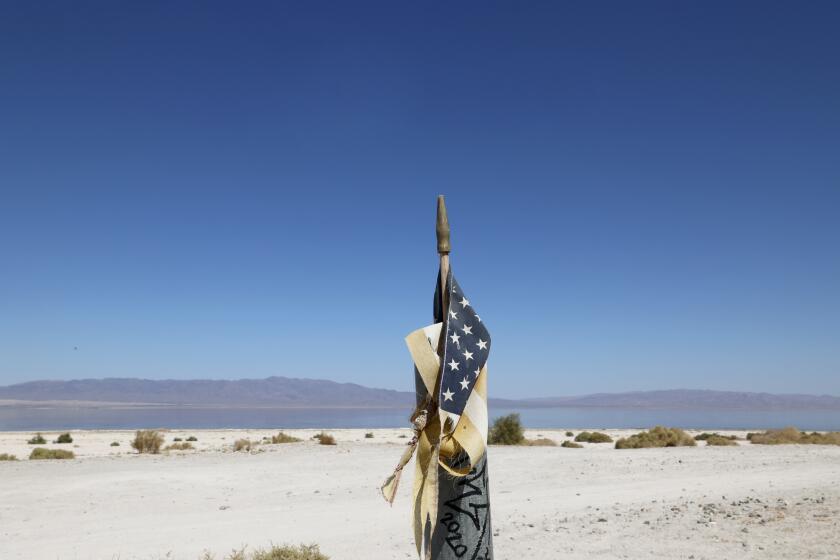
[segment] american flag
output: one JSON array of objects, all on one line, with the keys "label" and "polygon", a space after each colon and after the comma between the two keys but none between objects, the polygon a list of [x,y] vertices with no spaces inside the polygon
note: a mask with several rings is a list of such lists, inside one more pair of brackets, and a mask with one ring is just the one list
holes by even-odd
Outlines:
[{"label": "american flag", "polygon": [[444,288],[448,303],[441,303],[439,274],[435,298],[435,323],[416,330],[405,338],[414,363],[417,389],[417,406],[411,418],[415,433],[393,472],[381,486],[382,495],[390,504],[394,501],[402,472],[412,457],[416,455],[412,507],[415,541],[418,553],[422,550],[437,560],[476,559],[491,559],[492,544],[486,450],[488,430],[487,399],[487,361],[490,348],[490,336],[481,319],[450,272]]},{"label": "american flag", "polygon": [[490,335],[471,303],[462,290],[450,271],[445,285],[449,295],[449,302],[445,317],[441,311],[439,292],[440,283],[438,280],[435,296],[435,321],[442,322],[445,335],[445,344],[443,356],[443,364],[438,401],[440,409],[452,416],[455,422],[462,415],[473,388],[487,361],[490,348]]}]

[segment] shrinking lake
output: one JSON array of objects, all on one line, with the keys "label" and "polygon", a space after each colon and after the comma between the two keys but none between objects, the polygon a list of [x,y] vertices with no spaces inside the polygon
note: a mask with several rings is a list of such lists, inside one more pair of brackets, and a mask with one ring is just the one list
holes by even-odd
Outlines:
[{"label": "shrinking lake", "polygon": [[[158,428],[187,429],[255,428],[262,429],[289,428],[392,428],[407,427],[410,410],[397,408],[338,409],[334,408],[210,408],[188,407],[120,407],[20,406],[0,406],[0,431],[82,429],[125,429]],[[805,430],[840,430],[840,410],[702,410],[595,407],[554,407],[550,408],[490,409],[491,419],[512,412],[520,413],[525,426],[531,428],[648,428],[657,424],[685,428],[754,430],[792,426]]]}]

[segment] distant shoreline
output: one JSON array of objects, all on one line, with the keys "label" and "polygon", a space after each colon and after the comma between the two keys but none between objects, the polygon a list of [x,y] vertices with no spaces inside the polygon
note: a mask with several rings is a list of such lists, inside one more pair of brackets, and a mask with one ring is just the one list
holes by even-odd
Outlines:
[{"label": "distant shoreline", "polygon": [[[412,407],[408,405],[395,406],[275,405],[184,405],[149,403],[128,403],[69,401],[7,401],[0,402],[0,431],[46,431],[63,429],[92,430],[102,429],[129,430],[157,427],[176,429],[300,429],[315,428],[338,429],[392,429],[408,427]],[[741,430],[753,431],[792,426],[809,431],[840,431],[840,410],[796,409],[767,409],[763,410],[608,406],[564,406],[544,407],[500,406],[491,402],[489,409],[490,421],[501,415],[518,413],[527,429],[558,429],[567,426],[591,426],[603,429],[638,429],[661,425],[686,429]]]},{"label": "distant shoreline", "polygon": [[[353,383],[340,383],[324,379],[296,378],[273,376],[262,379],[179,379],[159,380],[132,378],[118,378],[32,381],[0,388],[0,406],[5,403],[20,407],[125,408],[227,410],[311,410],[315,409],[348,410],[395,410],[414,407],[415,392],[367,387]],[[648,410],[702,410],[755,411],[827,410],[840,412],[840,397],[824,394],[778,394],[763,392],[707,390],[706,389],[673,389],[594,393],[571,396],[553,396],[534,398],[503,398],[494,392],[489,400],[489,407],[522,410],[573,408],[599,410],[629,409]]]},{"label": "distant shoreline", "polygon": [[[405,410],[412,407],[405,403],[381,404],[326,404],[322,405],[310,404],[276,404],[258,403],[254,404],[135,402],[75,400],[32,400],[0,399],[0,407],[41,408],[69,408],[112,409],[127,408],[131,409],[206,410]],[[706,404],[693,405],[685,404],[599,404],[572,402],[549,402],[519,401],[503,399],[490,399],[490,408],[531,410],[538,409],[580,409],[674,411],[696,411],[700,412],[727,411],[754,412],[817,411],[840,412],[840,408],[833,406],[811,406],[791,404],[743,405],[724,405],[713,406]]]}]

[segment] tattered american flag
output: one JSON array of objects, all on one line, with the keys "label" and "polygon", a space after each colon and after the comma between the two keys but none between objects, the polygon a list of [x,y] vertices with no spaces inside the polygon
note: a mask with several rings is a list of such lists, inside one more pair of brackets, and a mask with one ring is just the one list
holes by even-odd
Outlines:
[{"label": "tattered american flag", "polygon": [[[482,446],[486,445],[488,427],[486,393],[486,368],[490,347],[490,335],[474,308],[450,272],[447,279],[446,288],[449,293],[449,304],[444,317],[440,309],[438,289],[435,295],[436,322],[442,322],[445,335],[445,344],[442,360],[444,364],[437,398],[444,433],[453,433],[456,440],[466,439],[457,432],[456,428],[461,421],[461,432],[471,429],[462,425],[468,421],[481,436]],[[463,446],[469,451],[470,445],[463,442]],[[480,457],[472,457],[474,463]]]},{"label": "tattered american flag", "polygon": [[412,494],[413,526],[418,553],[425,549],[427,559],[444,560],[466,557],[476,560],[490,559],[492,554],[492,536],[487,478],[486,450],[488,426],[487,401],[487,363],[490,347],[490,336],[481,319],[450,272],[445,284],[448,303],[445,309],[441,306],[440,277],[437,282],[434,311],[435,323],[408,334],[406,341],[414,362],[417,392],[417,406],[411,418],[415,432],[395,469],[382,486],[383,497],[393,504],[403,469],[416,453],[415,476]]}]

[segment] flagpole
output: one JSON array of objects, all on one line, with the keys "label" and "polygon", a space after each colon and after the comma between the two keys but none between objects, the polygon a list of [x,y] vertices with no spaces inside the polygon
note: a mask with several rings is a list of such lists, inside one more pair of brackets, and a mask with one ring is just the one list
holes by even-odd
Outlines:
[{"label": "flagpole", "polygon": [[[486,361],[491,337],[450,273],[450,231],[444,197],[440,194],[437,198],[436,236],[440,265],[440,274],[435,303],[435,327],[440,326],[437,352],[439,359],[435,359],[427,327],[411,333],[406,340],[415,365],[417,406],[411,418],[415,433],[393,472],[380,487],[386,502],[393,504],[403,469],[417,452],[412,512],[417,551],[426,560],[466,560],[465,555],[471,551],[470,560],[490,560],[493,554],[486,451]],[[454,372],[461,361],[464,366],[471,358],[476,369],[464,373],[461,382],[452,374],[447,377],[445,392],[441,392],[447,366]],[[450,309],[452,292],[463,298],[457,310]],[[453,403],[444,413],[439,397]],[[455,383],[461,392],[470,389],[470,393],[457,393],[459,401],[453,400]],[[450,350],[453,361],[445,363]]]},{"label": "flagpole", "polygon": [[[443,466],[434,465],[437,493],[434,499],[434,510],[425,559],[430,560],[490,560],[493,556],[492,533],[487,473],[487,458],[485,452],[464,478],[454,477]],[[433,396],[437,407],[446,365],[443,358],[446,351],[451,294],[449,286],[450,266],[450,229],[443,195],[438,195],[437,202],[436,234],[440,266],[439,293],[440,317],[435,318],[443,323],[438,344],[437,351],[441,359]],[[469,458],[465,449],[455,446],[450,451],[457,450],[457,456],[448,456],[446,460],[463,461]],[[437,428],[450,436],[455,427],[447,420],[445,424]],[[473,312],[465,298],[462,308],[458,310],[462,317]],[[461,339],[471,334],[463,323]],[[471,401],[478,409],[486,400],[486,396],[482,395],[485,400]],[[457,315],[452,313],[451,318],[456,321]],[[486,369],[482,374],[486,384]],[[443,442],[438,439],[438,451]],[[487,422],[485,409],[483,422]],[[490,339],[485,329],[485,338]],[[433,455],[435,464],[439,460]],[[427,520],[423,519],[424,529]],[[471,550],[472,556],[466,556]]]},{"label": "flagpole", "polygon": [[[450,242],[450,231],[444,197],[444,195],[438,195],[437,200],[436,234],[437,240],[437,249],[440,261],[440,308],[445,316],[450,295],[446,287],[450,267],[449,258],[449,254],[451,249]],[[441,339],[438,345],[438,352],[442,357],[445,344],[445,333],[441,330]]]}]

